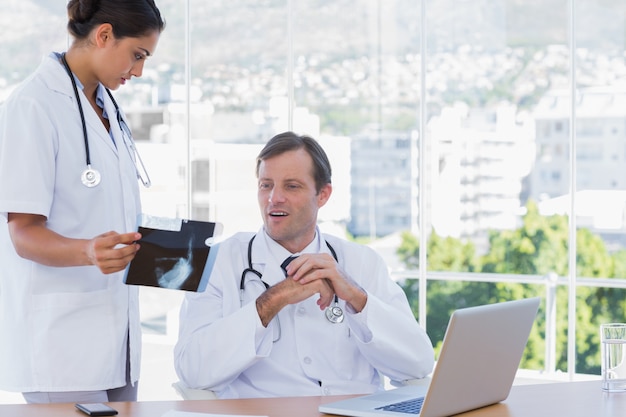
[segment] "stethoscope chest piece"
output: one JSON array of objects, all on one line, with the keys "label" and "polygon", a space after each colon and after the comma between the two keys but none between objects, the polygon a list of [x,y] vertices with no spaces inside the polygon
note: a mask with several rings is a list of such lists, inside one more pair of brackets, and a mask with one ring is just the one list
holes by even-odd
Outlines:
[{"label": "stethoscope chest piece", "polygon": [[341,323],[344,319],[344,317],[342,309],[336,304],[334,306],[326,308],[325,313],[327,319],[332,323]]},{"label": "stethoscope chest piece", "polygon": [[81,181],[86,187],[91,188],[97,186],[101,180],[101,176],[99,172],[88,165],[86,169],[82,172],[81,177]]}]

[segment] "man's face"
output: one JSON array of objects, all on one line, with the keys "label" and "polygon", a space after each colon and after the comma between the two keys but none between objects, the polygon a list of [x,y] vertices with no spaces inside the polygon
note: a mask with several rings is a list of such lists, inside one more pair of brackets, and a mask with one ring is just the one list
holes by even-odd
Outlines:
[{"label": "man's face", "polygon": [[258,179],[258,200],[265,227],[268,235],[292,253],[300,251],[314,239],[318,210],[327,202],[332,190],[331,184],[327,184],[317,194],[313,174],[313,160],[303,148],[281,154],[262,161],[259,166]]}]

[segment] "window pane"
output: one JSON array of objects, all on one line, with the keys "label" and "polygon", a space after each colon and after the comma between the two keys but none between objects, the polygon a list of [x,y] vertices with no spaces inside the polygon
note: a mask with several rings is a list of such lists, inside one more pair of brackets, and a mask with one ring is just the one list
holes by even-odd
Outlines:
[{"label": "window pane", "polygon": [[[574,203],[577,226],[577,276],[592,281],[602,278],[626,278],[624,267],[626,236],[625,210],[626,206],[626,90],[624,82],[626,72],[625,57],[626,28],[625,24],[626,6],[623,1],[609,0],[598,1],[576,0],[575,5],[577,18],[575,22],[576,60],[575,64],[577,97],[575,103],[576,125],[575,135],[576,169]],[[626,313],[623,308],[624,290],[581,286],[576,289],[581,320],[577,320],[576,341],[590,341],[578,345],[577,350],[584,359],[577,362],[576,371],[584,373],[600,373],[600,347],[597,338],[600,323],[626,321]],[[571,97],[555,95],[555,99],[571,106]],[[569,197],[568,189],[561,192]]]},{"label": "window pane", "polygon": [[241,230],[254,231],[261,225],[256,200],[255,158],[264,142],[279,131],[286,130],[288,125],[287,88],[286,74],[288,53],[287,29],[288,25],[286,1],[263,2],[243,0],[219,3],[191,0],[191,103],[192,193],[192,214],[194,218],[223,222],[225,236]]},{"label": "window pane", "polygon": [[[427,81],[429,101],[428,141],[432,142],[434,163],[429,171],[431,177],[432,231],[439,237],[456,239],[471,246],[466,248],[463,263],[456,260],[458,271],[482,269],[486,272],[511,273],[547,273],[551,268],[528,259],[534,265],[525,265],[515,256],[521,249],[513,234],[522,224],[521,207],[541,199],[553,175],[539,175],[544,170],[535,161],[537,149],[545,160],[554,160],[557,153],[562,175],[555,179],[567,186],[568,155],[557,150],[567,148],[567,112],[555,121],[560,124],[561,131],[551,135],[549,145],[540,135],[556,131],[539,107],[546,91],[551,88],[562,89],[568,87],[567,1],[557,0],[533,4],[503,0],[494,2],[437,2],[428,8],[428,66]],[[429,270],[449,270],[452,259],[430,262]],[[494,244],[507,243],[507,247],[495,248]],[[555,144],[555,135],[561,142]],[[493,234],[499,237],[496,243]]]}]

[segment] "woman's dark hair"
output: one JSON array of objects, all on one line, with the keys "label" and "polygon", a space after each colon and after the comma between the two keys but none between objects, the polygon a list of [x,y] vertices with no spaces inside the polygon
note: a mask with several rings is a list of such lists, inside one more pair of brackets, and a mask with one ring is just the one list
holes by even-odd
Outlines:
[{"label": "woman's dark hair", "polygon": [[275,136],[268,141],[257,157],[256,173],[258,178],[260,163],[265,160],[292,150],[304,149],[311,156],[313,163],[313,175],[316,185],[316,191],[319,192],[324,185],[331,183],[331,168],[330,163],[325,152],[316,140],[308,136],[299,136],[292,132],[285,132]]},{"label": "woman's dark hair", "polygon": [[67,6],[68,18],[67,28],[71,35],[78,40],[86,39],[92,29],[104,23],[108,23],[112,25],[114,37],[118,39],[130,37],[134,38],[146,35],[153,31],[162,32],[165,26],[159,10],[153,0],[70,0]]}]

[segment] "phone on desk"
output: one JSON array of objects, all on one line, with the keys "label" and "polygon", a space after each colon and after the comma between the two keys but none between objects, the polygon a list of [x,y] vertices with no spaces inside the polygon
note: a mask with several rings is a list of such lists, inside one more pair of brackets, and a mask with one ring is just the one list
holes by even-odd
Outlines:
[{"label": "phone on desk", "polygon": [[112,416],[118,414],[117,410],[114,409],[102,403],[76,403],[75,407],[86,414],[92,416]]}]

